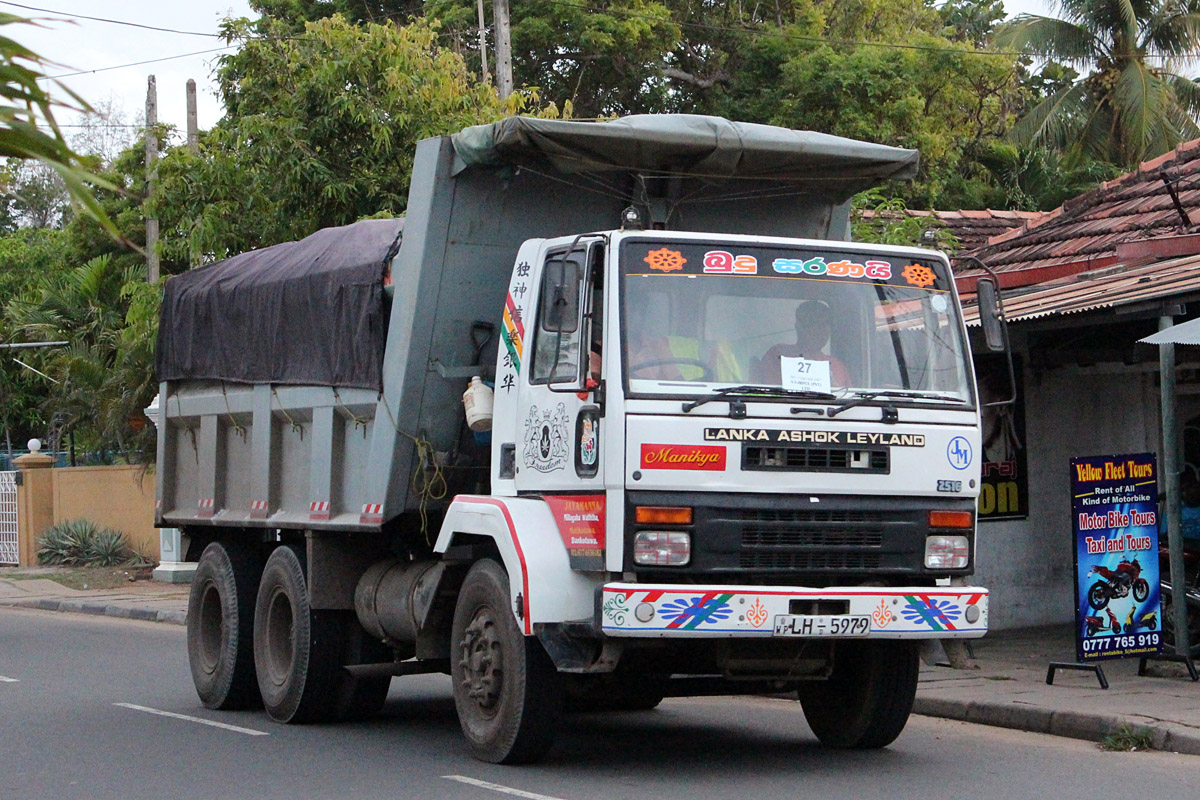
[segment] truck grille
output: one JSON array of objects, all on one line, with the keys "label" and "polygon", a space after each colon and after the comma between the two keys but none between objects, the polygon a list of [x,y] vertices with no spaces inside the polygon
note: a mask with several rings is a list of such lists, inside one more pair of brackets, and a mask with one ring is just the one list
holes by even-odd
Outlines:
[{"label": "truck grille", "polygon": [[834,447],[781,446],[743,445],[743,456],[742,469],[768,471],[850,472],[874,474],[888,474],[890,467],[888,449],[859,449]]},{"label": "truck grille", "polygon": [[882,529],[874,530],[775,530],[747,527],[742,530],[742,546],[747,547],[880,547],[884,538]]},{"label": "truck grille", "polygon": [[840,552],[773,552],[769,551],[751,552],[739,553],[739,568],[753,570],[826,571],[857,571],[878,569],[882,563],[880,554],[874,553]]}]

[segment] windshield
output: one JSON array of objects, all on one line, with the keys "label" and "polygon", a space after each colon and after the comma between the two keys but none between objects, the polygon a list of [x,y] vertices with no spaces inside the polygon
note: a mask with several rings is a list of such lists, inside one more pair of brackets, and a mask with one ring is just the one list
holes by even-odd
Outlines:
[{"label": "windshield", "polygon": [[627,386],[632,394],[663,395],[701,394],[741,385],[766,386],[793,391],[823,392],[852,397],[861,392],[904,392],[906,400],[971,400],[966,353],[947,268],[941,261],[806,247],[754,246],[728,242],[686,242],[637,238],[621,243],[623,322]]}]

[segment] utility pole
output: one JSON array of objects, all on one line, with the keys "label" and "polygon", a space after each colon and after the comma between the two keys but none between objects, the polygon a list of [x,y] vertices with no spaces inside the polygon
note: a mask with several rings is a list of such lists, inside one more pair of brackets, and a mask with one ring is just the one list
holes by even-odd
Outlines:
[{"label": "utility pole", "polygon": [[[188,79],[186,86],[186,114],[187,136],[187,147],[194,154],[198,154],[198,120],[196,82],[192,79]],[[194,243],[189,249],[189,266],[193,268],[199,265],[201,259]]]},{"label": "utility pole", "polygon": [[497,83],[499,98],[505,99],[512,94],[513,90],[512,58],[511,54],[509,0],[494,0],[493,9],[495,36]]},{"label": "utility pole", "polygon": [[481,80],[485,83],[490,82],[490,76],[488,66],[486,43],[486,26],[484,12],[484,4],[483,0],[477,0],[478,22],[478,35],[481,63]]},{"label": "utility pole", "polygon": [[188,148],[194,153],[198,150],[198,126],[197,95],[196,82],[192,79],[188,79],[186,86],[186,109],[187,143]]},{"label": "utility pole", "polygon": [[[146,164],[146,199],[152,195],[158,154],[158,147],[156,131],[157,121],[157,96],[155,75],[150,75],[148,81],[146,108],[145,160]],[[157,218],[146,216],[146,225],[147,278],[149,283],[155,283],[159,280],[160,267],[158,251],[158,239],[159,231]]]}]

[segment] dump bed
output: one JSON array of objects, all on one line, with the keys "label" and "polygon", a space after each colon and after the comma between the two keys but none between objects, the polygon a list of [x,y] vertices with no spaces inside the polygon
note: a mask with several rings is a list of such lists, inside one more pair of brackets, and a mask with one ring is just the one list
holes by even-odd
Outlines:
[{"label": "dump bed", "polygon": [[160,384],[157,523],[371,531],[406,512],[438,505],[445,477],[451,490],[486,486],[488,451],[466,432],[459,397],[471,374],[489,375],[495,361],[496,329],[517,250],[522,241],[616,228],[623,208],[637,204],[655,224],[671,229],[811,238],[847,239],[851,195],[889,179],[914,177],[917,153],[813,133],[690,115],[661,115],[592,123],[514,118],[419,143],[405,220],[370,220],[230,259],[167,281],[157,358]]}]

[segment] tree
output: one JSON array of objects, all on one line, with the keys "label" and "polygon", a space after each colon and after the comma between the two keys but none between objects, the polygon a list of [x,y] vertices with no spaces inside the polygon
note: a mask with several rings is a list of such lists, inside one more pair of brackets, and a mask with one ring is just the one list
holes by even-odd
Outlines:
[{"label": "tree", "polygon": [[[41,72],[47,62],[32,51],[10,38],[0,35],[0,159],[36,160],[55,172],[65,185],[70,197],[111,230],[115,231],[89,190],[88,183],[95,183],[95,177],[70,148],[62,135],[53,113],[55,106],[87,113],[91,109],[80,97],[60,84],[56,84],[72,99],[73,106],[53,99],[40,83],[46,76]],[[0,12],[0,27],[13,24],[34,24],[29,20]]]},{"label": "tree", "polygon": [[1200,50],[1200,0],[1057,0],[1061,18],[1022,15],[996,37],[1000,46],[1021,48],[1088,72],[1035,106],[1013,129],[1014,138],[1023,143],[1045,144],[1064,152],[1072,162],[1088,156],[1128,168],[1172,149],[1183,141],[1200,135],[1196,120],[1200,110],[1200,86],[1174,71]]},{"label": "tree", "polygon": [[192,252],[215,258],[308,235],[319,228],[346,224],[367,216],[404,212],[416,141],[498,119],[525,103],[524,94],[502,104],[491,88],[476,81],[456,54],[438,48],[432,26],[420,21],[404,27],[372,24],[354,25],[339,16],[306,23],[303,36],[278,36],[284,24],[266,17],[253,27],[244,21],[229,24],[226,35],[242,49],[222,59],[217,78],[227,115],[202,137],[199,152],[176,146],[159,163],[159,179],[152,205],[160,221],[164,256],[186,263]]}]

